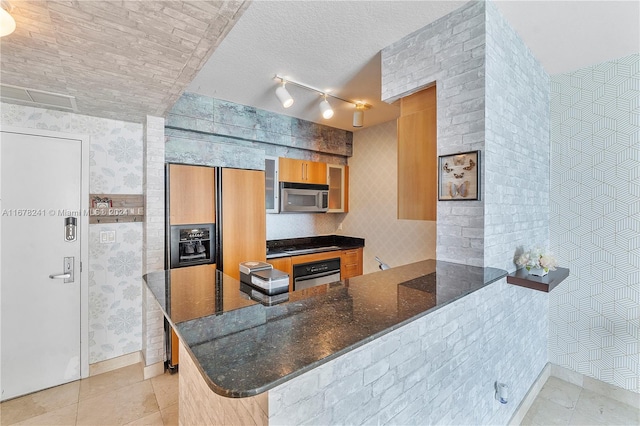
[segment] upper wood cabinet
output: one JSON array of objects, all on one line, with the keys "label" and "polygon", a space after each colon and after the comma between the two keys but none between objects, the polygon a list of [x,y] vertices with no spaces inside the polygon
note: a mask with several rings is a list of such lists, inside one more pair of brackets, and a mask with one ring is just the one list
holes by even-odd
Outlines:
[{"label": "upper wood cabinet", "polygon": [[401,115],[398,119],[397,131],[398,137],[398,219],[423,220],[435,221],[437,217],[437,139],[436,106],[436,85],[404,98],[400,100]]},{"label": "upper wood cabinet", "polygon": [[343,165],[327,164],[327,182],[329,186],[329,195],[328,200],[329,204],[328,213],[344,213],[348,212],[349,174],[349,170],[348,166]]},{"label": "upper wood cabinet", "polygon": [[265,205],[267,213],[279,213],[280,204],[279,193],[279,157],[265,156]]},{"label": "upper wood cabinet", "polygon": [[222,260],[224,273],[239,280],[239,263],[247,261],[266,261],[266,225],[265,202],[265,176],[263,171],[224,168],[222,172],[221,181],[222,191]]},{"label": "upper wood cabinet", "polygon": [[313,184],[327,184],[327,165],[323,163],[281,157],[279,160],[279,181],[284,182],[312,183]]},{"label": "upper wood cabinet", "polygon": [[213,223],[215,222],[215,168],[200,166],[169,164],[169,220],[171,225]]}]

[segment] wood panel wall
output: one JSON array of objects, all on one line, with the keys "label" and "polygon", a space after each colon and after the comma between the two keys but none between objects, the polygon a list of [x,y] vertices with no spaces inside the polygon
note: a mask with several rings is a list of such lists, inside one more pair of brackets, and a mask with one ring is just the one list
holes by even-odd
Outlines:
[{"label": "wood panel wall", "polygon": [[437,185],[438,175],[437,156],[436,87],[435,85],[400,100],[401,114],[398,120],[398,219],[424,220],[435,221],[437,208]]}]

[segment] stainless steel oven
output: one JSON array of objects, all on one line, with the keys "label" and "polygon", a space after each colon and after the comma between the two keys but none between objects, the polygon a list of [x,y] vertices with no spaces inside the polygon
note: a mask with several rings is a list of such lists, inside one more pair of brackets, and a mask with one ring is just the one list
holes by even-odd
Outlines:
[{"label": "stainless steel oven", "polygon": [[214,224],[203,224],[177,225],[171,226],[170,243],[170,267],[174,268],[214,263],[215,253],[215,235]]},{"label": "stainless steel oven", "polygon": [[308,288],[319,285],[340,281],[340,258],[331,259],[294,265],[293,270],[293,287],[294,291]]}]

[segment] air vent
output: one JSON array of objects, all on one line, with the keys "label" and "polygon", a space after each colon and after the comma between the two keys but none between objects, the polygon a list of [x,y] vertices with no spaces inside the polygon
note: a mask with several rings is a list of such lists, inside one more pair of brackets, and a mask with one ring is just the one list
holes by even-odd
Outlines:
[{"label": "air vent", "polygon": [[37,90],[8,85],[0,84],[0,98],[4,101],[20,101],[21,104],[28,104],[34,106],[53,107],[77,112],[77,106],[75,97]]}]

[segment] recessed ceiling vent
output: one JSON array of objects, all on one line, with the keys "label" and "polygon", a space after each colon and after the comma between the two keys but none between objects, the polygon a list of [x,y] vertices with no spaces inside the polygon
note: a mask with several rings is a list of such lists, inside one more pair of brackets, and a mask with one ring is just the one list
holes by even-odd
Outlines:
[{"label": "recessed ceiling vent", "polygon": [[27,104],[32,106],[51,107],[77,112],[77,106],[75,97],[38,90],[19,87],[10,85],[0,84],[0,97],[3,101],[12,102],[17,102],[21,104]]}]

